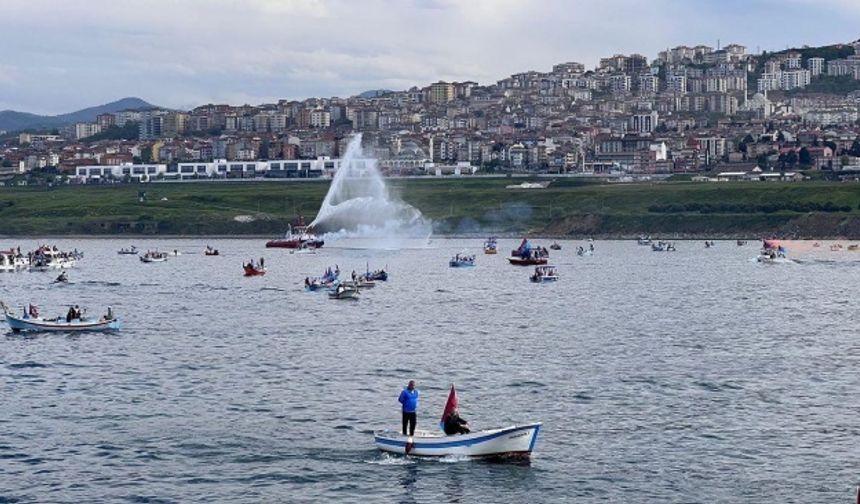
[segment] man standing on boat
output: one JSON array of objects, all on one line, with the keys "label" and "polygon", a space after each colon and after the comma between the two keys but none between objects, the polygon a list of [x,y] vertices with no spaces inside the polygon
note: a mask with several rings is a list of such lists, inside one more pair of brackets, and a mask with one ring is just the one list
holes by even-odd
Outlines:
[{"label": "man standing on boat", "polygon": [[398,400],[402,405],[402,432],[404,436],[413,436],[417,421],[416,415],[418,402],[419,392],[416,388],[415,380],[410,380],[406,388],[403,389],[399,396]]}]

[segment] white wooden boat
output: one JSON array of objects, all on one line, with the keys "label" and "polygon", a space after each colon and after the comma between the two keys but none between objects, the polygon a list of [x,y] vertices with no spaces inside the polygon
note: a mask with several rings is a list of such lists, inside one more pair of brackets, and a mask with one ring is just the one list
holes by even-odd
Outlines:
[{"label": "white wooden boat", "polygon": [[349,286],[342,284],[340,284],[332,290],[329,294],[329,299],[344,300],[357,300],[359,295],[359,291],[356,287]]},{"label": "white wooden boat", "polygon": [[104,316],[97,319],[85,316],[79,319],[75,319],[69,322],[63,317],[48,319],[42,317],[22,316],[12,315],[4,304],[0,304],[8,324],[13,332],[31,331],[36,332],[89,332],[112,331],[120,329],[120,321],[108,309],[108,316]]},{"label": "white wooden boat", "polygon": [[167,253],[159,252],[155,252],[147,251],[144,255],[139,257],[140,261],[144,263],[148,263],[163,262],[167,261],[168,255]]},{"label": "white wooden boat", "polygon": [[459,435],[446,435],[442,432],[416,431],[415,436],[408,437],[397,431],[378,431],[374,433],[375,444],[381,451],[416,456],[431,457],[454,456],[479,457],[529,457],[534,450],[541,424],[541,422],[524,425],[485,430]]}]

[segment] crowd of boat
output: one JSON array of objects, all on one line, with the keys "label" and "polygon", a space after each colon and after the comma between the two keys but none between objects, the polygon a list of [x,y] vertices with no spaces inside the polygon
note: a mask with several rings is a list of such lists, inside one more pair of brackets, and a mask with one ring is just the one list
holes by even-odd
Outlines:
[{"label": "crowd of boat", "polygon": [[367,267],[365,273],[358,273],[353,269],[349,279],[340,279],[340,267],[336,265],[326,269],[322,276],[316,277],[306,277],[304,281],[305,291],[310,292],[326,291],[330,299],[341,300],[357,300],[362,289],[374,288],[378,282],[387,282],[389,273],[384,269],[372,271]]},{"label": "crowd of boat", "polygon": [[83,253],[76,250],[70,251],[61,251],[56,246],[42,245],[33,251],[24,253],[20,248],[0,251],[0,272],[36,271],[40,272],[66,269],[74,267],[77,261],[83,258]]}]

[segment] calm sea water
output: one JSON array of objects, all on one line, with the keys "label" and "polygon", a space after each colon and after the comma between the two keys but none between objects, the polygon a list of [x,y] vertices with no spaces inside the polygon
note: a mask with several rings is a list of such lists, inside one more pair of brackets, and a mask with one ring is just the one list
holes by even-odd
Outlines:
[{"label": "calm sea water", "polygon": [[[517,242],[502,239],[499,256],[479,255],[475,269],[449,269],[447,258],[464,250],[480,253],[481,240],[433,240],[428,247],[391,251],[354,248],[348,241],[310,256],[264,249],[262,240],[210,240],[223,255],[205,258],[203,240],[134,241],[139,248],[177,249],[184,254],[159,265],[115,254],[128,240],[61,240],[58,246],[83,250],[87,256],[71,273],[72,285],[52,285],[50,272],[0,275],[0,297],[8,304],[38,303],[44,313],[64,314],[70,302],[99,313],[109,304],[124,322],[117,334],[3,334],[0,349],[3,401],[0,410],[0,502],[799,502],[850,502],[858,482],[860,418],[860,345],[857,333],[860,254],[796,244],[791,249],[801,264],[767,266],[752,262],[757,247],[724,242],[709,250],[699,242],[680,242],[676,253],[656,253],[630,242],[597,242],[594,257],[576,257],[572,241],[551,255],[563,278],[555,285],[530,285],[529,270],[507,265],[505,255]],[[478,429],[542,420],[544,424],[531,465],[495,464],[458,459],[418,460],[382,455],[373,448],[372,430],[399,426],[398,392],[413,377],[422,391],[418,427],[436,426],[451,382],[457,383],[463,415]],[[351,303],[303,292],[302,279],[337,263],[344,272],[387,266],[392,278]],[[241,262],[264,256],[270,272],[263,278],[242,278]],[[35,249],[34,240],[6,240],[5,244]]]}]

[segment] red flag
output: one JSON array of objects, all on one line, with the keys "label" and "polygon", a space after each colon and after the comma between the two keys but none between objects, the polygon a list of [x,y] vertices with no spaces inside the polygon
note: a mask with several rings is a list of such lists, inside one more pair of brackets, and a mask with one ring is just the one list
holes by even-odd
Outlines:
[{"label": "red flag", "polygon": [[454,410],[458,408],[458,400],[455,388],[453,383],[446,403],[440,423],[443,427],[444,431],[444,421]]}]

